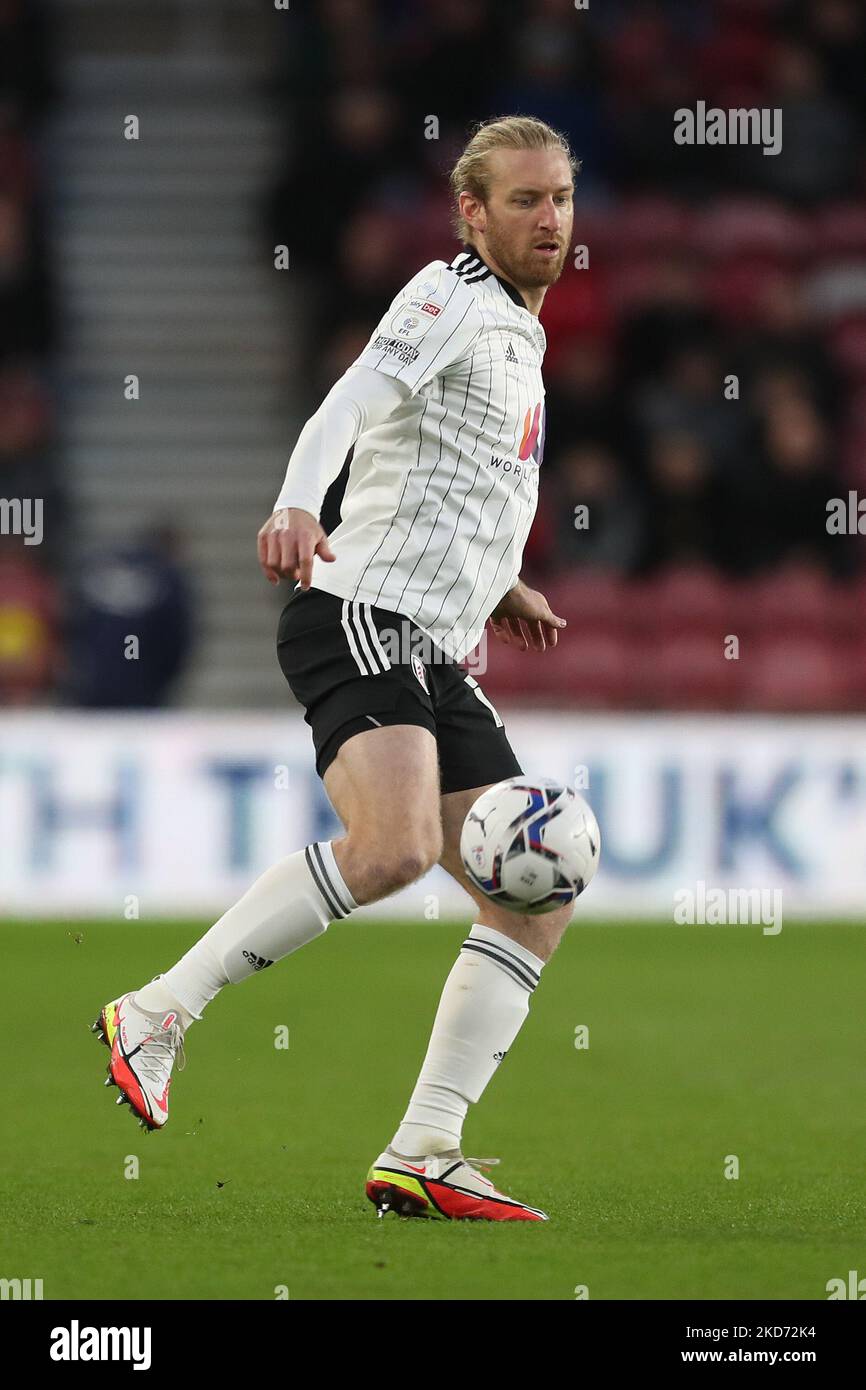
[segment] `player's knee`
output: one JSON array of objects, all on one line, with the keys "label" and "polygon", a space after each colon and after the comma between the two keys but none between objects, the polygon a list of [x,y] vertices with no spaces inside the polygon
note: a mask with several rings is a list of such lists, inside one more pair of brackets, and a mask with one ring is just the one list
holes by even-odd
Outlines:
[{"label": "player's knee", "polygon": [[383,839],[379,835],[372,843],[368,841],[353,843],[350,856],[357,867],[357,874],[363,878],[363,895],[365,901],[393,892],[418,880],[438,861],[442,851],[441,827],[432,826],[424,830],[408,831]]},{"label": "player's knee", "polygon": [[398,855],[384,855],[368,860],[366,865],[364,901],[374,901],[411,884],[421,878],[430,866],[425,857],[408,851]]},{"label": "player's knee", "polygon": [[394,846],[390,861],[390,873],[401,886],[406,886],[416,881],[429,871],[437,862],[442,852],[442,838],[434,831],[424,834],[420,834],[406,842]]}]

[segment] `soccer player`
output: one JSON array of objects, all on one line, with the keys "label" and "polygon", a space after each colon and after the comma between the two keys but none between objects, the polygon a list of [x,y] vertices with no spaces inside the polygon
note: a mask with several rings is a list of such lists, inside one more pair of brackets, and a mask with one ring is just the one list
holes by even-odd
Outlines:
[{"label": "soccer player", "polygon": [[[570,247],[576,162],[563,137],[538,119],[514,115],[479,126],[451,172],[455,225],[463,247],[452,259],[430,262],[396,295],[358,359],[335,385],[299,435],[274,512],[258,533],[258,556],[269,581],[296,580],[278,626],[279,663],[312,731],[318,772],[346,831],[342,837],[309,845],[272,866],[177,963],[149,983],[106,1004],[94,1026],[111,1048],[108,1080],[147,1128],[160,1128],[167,1120],[171,1070],[186,1030],[225,985],[238,983],[310,942],[335,921],[417,880],[438,861],[474,899],[475,920],[445,983],[420,1075],[399,1128],[369,1170],[366,1192],[379,1210],[458,1219],[545,1220],[545,1213],[500,1192],[461,1148],[464,1119],[518,1036],[540,976],[571,917],[571,905],[537,917],[494,906],[464,875],[459,850],[460,829],[471,805],[488,786],[522,772],[496,709],[460,663],[482,640],[488,618],[496,638],[527,652],[554,647],[564,622],[519,576],[522,552],[535,510],[544,441],[543,330],[537,318],[547,290],[560,276]],[[319,522],[323,497],[355,446],[338,525],[328,537]]]}]

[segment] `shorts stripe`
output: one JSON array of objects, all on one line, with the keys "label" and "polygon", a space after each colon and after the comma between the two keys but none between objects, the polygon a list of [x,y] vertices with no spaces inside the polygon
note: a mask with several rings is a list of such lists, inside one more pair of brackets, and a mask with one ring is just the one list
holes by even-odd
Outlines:
[{"label": "shorts stripe", "polygon": [[350,616],[350,623],[367,661],[369,674],[378,674],[382,669],[375,654],[372,649],[362,618],[361,605],[358,601],[351,601]]},{"label": "shorts stripe", "polygon": [[359,670],[366,675],[380,674],[390,669],[391,665],[375,627],[369,603],[358,601],[343,600],[341,621],[352,655]]},{"label": "shorts stripe", "polygon": [[388,670],[392,665],[382,644],[372,616],[371,604],[364,602],[359,605],[363,612],[363,617],[366,622],[371,641],[383,665],[382,670]]},{"label": "shorts stripe", "polygon": [[473,677],[469,675],[465,675],[465,681],[473,690],[476,696],[493,714],[497,727],[504,727],[503,722],[496,709]]},{"label": "shorts stripe", "polygon": [[360,672],[365,675],[380,673],[376,664],[365,633],[357,623],[357,603],[343,600],[341,621],[351,653]]}]

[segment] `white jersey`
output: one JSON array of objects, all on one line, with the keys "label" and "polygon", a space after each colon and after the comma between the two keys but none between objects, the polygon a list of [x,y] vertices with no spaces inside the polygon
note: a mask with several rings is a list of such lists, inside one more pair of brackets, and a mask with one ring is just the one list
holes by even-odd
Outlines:
[{"label": "white jersey", "polygon": [[342,520],[329,536],[335,562],[314,557],[311,585],[347,599],[367,602],[411,618],[451,659],[462,660],[480,641],[488,616],[518,579],[524,545],[536,510],[545,428],[544,390],[541,369],[546,343],[544,330],[515,288],[499,278],[470,247],[450,262],[432,261],[397,294],[356,363],[401,380],[412,392],[385,422],[362,432],[357,439],[341,509]]}]

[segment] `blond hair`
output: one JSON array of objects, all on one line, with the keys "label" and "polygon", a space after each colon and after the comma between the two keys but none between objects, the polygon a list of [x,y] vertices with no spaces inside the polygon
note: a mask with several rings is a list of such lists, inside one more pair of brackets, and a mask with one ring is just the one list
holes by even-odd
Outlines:
[{"label": "blond hair", "polygon": [[471,229],[460,211],[458,197],[465,191],[485,203],[489,198],[491,179],[488,160],[491,152],[498,149],[559,149],[567,157],[573,178],[579,173],[582,162],[574,157],[565,136],[537,118],[517,115],[494,118],[477,124],[468,143],[450,173],[450,184],[454,200],[452,223],[455,233],[462,242],[468,241]]}]

